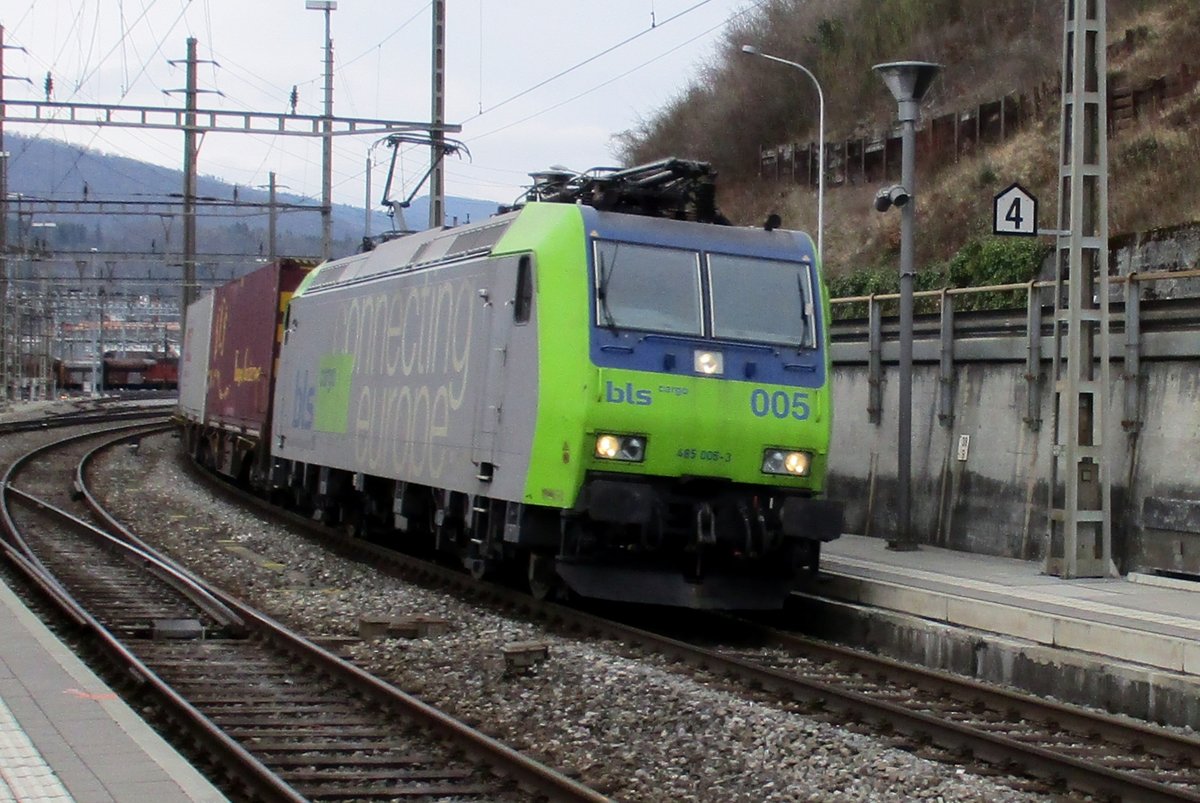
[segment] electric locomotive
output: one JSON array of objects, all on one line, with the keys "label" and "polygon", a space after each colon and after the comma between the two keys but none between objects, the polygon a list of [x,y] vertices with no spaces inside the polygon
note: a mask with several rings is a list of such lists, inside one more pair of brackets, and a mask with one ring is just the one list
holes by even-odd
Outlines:
[{"label": "electric locomotive", "polygon": [[538,596],[566,589],[584,597],[690,607],[742,609],[779,607],[802,571],[816,571],[821,544],[840,534],[841,508],[823,496],[832,421],[827,303],[811,238],[799,232],[720,226],[707,164],[669,160],[644,167],[585,175],[543,173],[524,204],[481,223],[406,236],[311,270],[292,294],[281,323],[269,426],[221,461],[227,473],[237,474],[330,522],[457,556],[477,577],[517,566]]}]

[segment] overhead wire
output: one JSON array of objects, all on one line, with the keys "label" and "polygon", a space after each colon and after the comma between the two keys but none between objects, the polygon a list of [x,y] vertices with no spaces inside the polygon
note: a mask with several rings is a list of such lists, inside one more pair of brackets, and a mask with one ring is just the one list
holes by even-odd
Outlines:
[{"label": "overhead wire", "polygon": [[[165,35],[158,43],[148,58],[144,60],[137,74],[122,91],[119,100],[123,100],[132,89],[134,83],[146,72],[150,65],[150,59],[157,55],[162,49]],[[77,87],[76,92],[89,77],[117,50],[115,45],[105,55],[91,72],[86,74]],[[183,0],[183,4],[180,13],[175,19],[168,30],[168,35],[186,15],[187,7],[187,0]],[[86,147],[90,147],[100,135],[101,127],[97,127]],[[70,172],[64,172],[62,179],[54,186],[56,192],[66,180]],[[152,0],[151,5],[145,8],[135,24],[145,17],[149,10],[154,4]],[[129,28],[123,29],[120,41],[124,41],[129,35]],[[74,164],[72,169],[76,168],[84,152],[81,151]]]},{"label": "overhead wire", "polygon": [[665,25],[690,13],[707,4],[713,0],[700,0],[700,1],[664,20],[656,26],[649,27],[553,75],[548,77],[529,87],[493,105],[464,121],[464,123],[496,110],[519,98],[532,92],[620,48]]},{"label": "overhead wire", "polygon": [[[62,59],[64,54],[70,46],[70,41],[71,37],[80,23],[85,8],[81,5],[77,11],[70,25],[62,38],[63,43],[60,50],[54,56],[52,63],[56,64]],[[56,16],[55,22],[57,27],[58,20]]]},{"label": "overhead wire", "polygon": [[[488,107],[484,107],[483,64],[482,37],[480,50],[479,95],[478,105],[480,112],[467,120],[472,121],[491,113],[583,67],[663,26],[708,4],[712,0],[702,0],[661,21],[655,22],[652,18],[650,27],[624,39],[571,66],[532,85]],[[551,106],[513,122],[484,132],[473,139],[488,137],[519,124],[535,118],[573,102],[617,81],[680,49],[722,26],[715,26],[702,33],[634,67]],[[430,6],[426,2],[419,11],[409,17],[375,45],[346,62],[339,64],[339,70],[345,68],[372,53],[381,59],[383,45],[411,24]],[[267,144],[268,152],[253,175],[258,178],[273,154],[277,157],[281,155],[300,160],[310,169],[316,165],[315,159],[280,146],[276,135],[270,135],[271,139]],[[262,80],[257,72],[243,67],[237,71],[227,67],[223,71],[225,80],[239,80],[248,86],[271,87],[269,82]],[[124,58],[126,54],[126,47],[136,48],[136,43],[131,39],[126,41],[130,31],[145,19],[157,0],[153,0],[144,5],[136,20],[124,30],[118,44]],[[128,93],[146,71],[149,63],[161,50],[164,37],[155,37],[160,44],[143,62],[141,68],[133,79],[128,81],[122,96]],[[79,87],[95,73],[117,47],[113,47],[96,63],[89,63],[86,75],[79,83]],[[204,9],[210,40],[212,36],[212,10],[206,0]],[[180,14],[171,25],[171,29],[175,28],[181,20],[186,20],[187,0],[183,0]],[[353,175],[348,175],[340,181],[339,186],[361,177],[366,172],[361,168]],[[484,170],[501,170],[473,163],[468,169],[472,173]],[[235,105],[246,105],[235,96],[227,96],[227,100]],[[320,80],[319,76],[298,85],[310,85]],[[482,0],[479,6],[479,16],[482,27],[483,15]],[[227,62],[227,57],[221,56],[223,67]],[[218,73],[214,66],[214,83]],[[349,87],[343,87],[344,92],[349,92]],[[353,106],[353,95],[348,102]],[[312,106],[306,99],[305,106]]]},{"label": "overhead wire", "polygon": [[[137,80],[146,72],[152,59],[162,48],[162,43],[165,38],[154,35],[153,39],[159,42],[153,53],[143,61],[142,67],[133,81],[126,81],[122,91],[122,98],[128,94],[132,89]],[[97,141],[105,142],[110,144],[114,144],[111,140],[101,134],[97,129],[86,144],[81,147],[85,148],[89,148]],[[157,146],[157,140],[154,138],[137,137],[142,141],[146,143],[156,151],[163,153],[162,149]],[[186,1],[181,12],[172,24],[170,29],[174,29],[181,20],[185,19],[186,7]],[[47,120],[35,136],[41,136],[49,126],[54,124],[54,120]],[[129,40],[130,27],[125,27],[120,41],[124,42]],[[84,81],[80,80],[72,94],[78,95],[83,86]],[[147,6],[134,24],[136,24],[146,18],[146,13],[150,8]],[[313,159],[297,154],[292,154],[297,158],[304,159],[311,163]],[[74,165],[77,166],[84,153],[80,152],[77,156]],[[147,19],[145,25],[152,30],[153,28],[152,22]],[[116,49],[115,47],[106,54],[106,58],[111,55]],[[207,17],[210,28],[211,26],[211,14]],[[62,182],[60,181],[56,189],[60,187]],[[174,151],[168,157],[174,156]],[[81,6],[80,12],[84,11]],[[252,71],[247,73],[253,75]],[[250,107],[242,104],[246,108]]]},{"label": "overhead wire", "polygon": [[[90,57],[82,67],[84,75],[76,80],[69,96],[78,96],[89,78],[119,49],[123,58],[127,58],[126,45],[136,49],[136,45],[129,36],[132,29],[144,21],[147,28],[151,30],[153,40],[159,43],[154,49],[142,62],[141,68],[131,81],[128,77],[126,66],[121,96],[123,99],[133,88],[137,81],[147,70],[152,60],[162,49],[166,34],[159,36],[153,33],[153,23],[147,16],[157,0],[151,0],[150,5],[144,5],[141,14],[130,24],[125,21],[122,5],[119,16],[122,26],[122,34],[115,46],[107,51],[98,63],[92,64]],[[59,189],[66,178],[76,168],[87,151],[98,141],[119,147],[97,129],[84,145],[78,146],[79,150],[72,166],[54,188]],[[292,158],[301,161],[311,168],[317,163],[311,156],[278,148],[276,135],[270,135],[271,141],[268,145],[268,151],[259,167],[253,175],[257,176],[270,158],[273,151],[277,152],[281,151]],[[81,4],[78,8],[73,21],[67,36],[81,30],[81,20],[86,11],[86,4]],[[167,34],[176,27],[180,21],[186,20],[187,0],[182,0],[180,13],[171,24]],[[382,40],[376,47],[364,52],[364,55],[378,49],[381,44],[396,34],[420,14],[417,13]],[[163,152],[157,145],[157,139],[140,137],[133,135],[157,151]],[[54,119],[48,119],[33,136],[43,136],[49,126],[55,125]],[[205,5],[207,26],[211,34],[211,9],[206,1]],[[31,5],[21,19],[26,19],[33,9]],[[255,76],[255,72],[247,70],[245,74]],[[315,83],[319,77],[303,83]],[[246,108],[250,107],[242,102],[238,102]],[[214,77],[217,72],[214,65]],[[93,36],[92,47],[95,41]],[[65,45],[60,54],[65,50]]]},{"label": "overhead wire", "polygon": [[471,138],[476,141],[516,126],[573,102],[648,66],[722,27],[726,23],[722,23],[707,30],[667,50],[640,64],[572,96],[550,106],[544,107],[529,115]]},{"label": "overhead wire", "polygon": [[[27,48],[25,52],[34,60],[40,62],[45,66],[49,68],[48,73],[52,75],[54,67],[53,64],[49,64],[38,57],[35,50],[32,51]],[[64,178],[59,181],[56,190],[65,181],[65,177],[77,167],[84,154],[84,150],[80,150],[76,157],[71,169],[64,173]],[[43,135],[48,128],[56,123],[55,119],[49,117],[34,135],[35,138]],[[87,145],[81,146],[84,149],[89,148],[100,136],[100,130],[98,127],[93,133]],[[70,92],[70,96],[75,96],[79,94],[83,86],[83,80],[79,80]],[[75,17],[75,22],[72,26],[72,30],[81,18],[85,10],[85,6],[81,5]],[[112,55],[116,48],[109,51],[105,58]],[[123,95],[128,92],[128,87],[126,87]],[[64,137],[68,142],[70,138]],[[145,13],[139,19],[145,16]],[[90,55],[87,60],[90,61]],[[60,50],[60,57],[62,51]]]},{"label": "overhead wire", "polygon": [[[735,13],[719,24],[711,27],[702,32],[642,63],[572,96],[519,119],[469,138],[473,142],[506,130],[565,106],[624,78],[702,38],[725,26],[730,22],[756,10],[761,10],[770,0],[752,0],[751,5]],[[635,38],[631,37],[623,42],[608,48],[595,56],[589,58],[559,74],[564,75],[577,67],[581,66]],[[660,27],[670,21],[695,9],[696,5],[674,15],[652,27]],[[514,95],[514,99],[528,93],[557,76]],[[477,163],[472,163],[469,169],[476,170],[483,168]],[[464,123],[476,120],[482,115],[476,115],[468,119]],[[497,104],[484,112],[488,112],[502,104]]]},{"label": "overhead wire", "polygon": [[418,11],[408,18],[395,29],[374,45],[361,53],[345,62],[341,65],[343,68],[348,67],[371,53],[376,51],[382,47],[386,42],[401,32],[427,10],[431,7],[432,3],[426,2]]},{"label": "overhead wire", "polygon": [[[485,109],[482,103],[482,65],[480,82],[480,112],[464,121],[468,123],[540,88],[634,41],[648,33],[688,14],[712,1],[702,0],[657,23],[652,19],[651,26],[608,47],[553,75],[546,78]],[[470,138],[473,142],[508,129],[573,102],[617,81],[683,48],[725,26],[731,20],[739,17],[754,9],[748,8],[640,64],[553,105],[542,109],[530,115]],[[349,177],[344,181],[351,181],[364,175],[366,171],[359,171],[357,175]],[[767,0],[757,0],[752,7],[761,7]],[[481,169],[481,165],[471,164],[472,169]],[[477,184],[487,183],[475,180]],[[482,47],[480,60],[482,64]]]}]

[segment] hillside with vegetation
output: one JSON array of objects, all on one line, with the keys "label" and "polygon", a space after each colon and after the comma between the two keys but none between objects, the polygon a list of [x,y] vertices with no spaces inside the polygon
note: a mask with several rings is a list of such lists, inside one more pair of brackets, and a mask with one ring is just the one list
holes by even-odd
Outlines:
[{"label": "hillside with vegetation", "polygon": [[[808,67],[820,81],[826,97],[826,142],[883,134],[894,124],[897,106],[871,67],[880,62],[916,59],[944,65],[922,107],[923,120],[1018,93],[1050,88],[1052,102],[1042,104],[1036,117],[999,145],[980,147],[945,164],[921,164],[918,171],[917,287],[958,286],[1027,280],[1035,275],[1050,243],[991,235],[991,197],[1016,180],[1043,200],[1043,227],[1054,227],[1060,123],[1057,96],[1062,44],[1063,4],[1055,0],[769,0],[733,22],[718,52],[696,82],[635,129],[618,136],[621,157],[631,164],[671,154],[710,161],[721,171],[721,208],[736,224],[754,224],[776,211],[790,227],[815,230],[816,192],[803,185],[759,179],[759,149],[791,141],[804,143],[817,140],[818,102],[812,83],[797,70],[741,53],[743,43]],[[1110,139],[1110,231],[1113,236],[1200,221],[1200,90],[1194,89],[1129,125],[1122,125]],[[1192,0],[1108,0],[1109,84],[1133,85],[1200,68],[1195,46],[1200,34],[1200,4]],[[835,296],[895,289],[901,216],[873,212],[872,201],[879,184],[828,186],[825,207],[825,261]]]}]

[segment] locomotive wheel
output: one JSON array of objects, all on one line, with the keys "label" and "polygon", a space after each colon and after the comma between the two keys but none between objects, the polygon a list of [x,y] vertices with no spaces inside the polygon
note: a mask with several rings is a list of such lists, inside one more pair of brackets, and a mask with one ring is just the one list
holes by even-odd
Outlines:
[{"label": "locomotive wheel", "polygon": [[554,570],[554,560],[552,556],[530,551],[528,558],[527,569],[527,578],[529,590],[532,596],[539,601],[543,601],[557,597],[560,586],[560,582]]}]

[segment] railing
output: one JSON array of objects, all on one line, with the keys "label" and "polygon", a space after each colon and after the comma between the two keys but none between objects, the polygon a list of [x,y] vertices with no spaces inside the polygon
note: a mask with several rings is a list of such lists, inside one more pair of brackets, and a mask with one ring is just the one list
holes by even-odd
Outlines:
[{"label": "railing", "polygon": [[[1041,392],[1041,364],[1054,356],[1044,352],[1046,336],[1053,337],[1053,321],[1045,328],[1042,321],[1047,308],[1053,313],[1053,280],[1034,280],[1025,283],[920,291],[913,294],[915,302],[925,301],[925,313],[914,324],[914,361],[938,364],[938,420],[947,427],[952,423],[956,361],[1024,362],[1027,391],[1026,425],[1033,430],[1040,428]],[[1111,321],[1111,334],[1120,336],[1125,390],[1122,424],[1127,431],[1137,430],[1141,420],[1138,407],[1142,360],[1152,346],[1154,358],[1200,359],[1200,296],[1144,303],[1141,286],[1149,283],[1200,279],[1200,268],[1180,271],[1159,271],[1110,277],[1110,284],[1125,287],[1123,301],[1111,303],[1118,307]],[[879,425],[883,406],[883,365],[885,361],[884,306],[898,301],[900,294],[874,294],[831,299],[831,307],[861,305],[862,314],[833,321],[831,326],[832,354],[835,364],[848,365],[866,363],[868,372],[868,418]],[[955,298],[998,293],[1025,294],[1024,316],[1018,305],[955,317]],[[898,340],[898,325],[888,324],[889,345]]]}]

